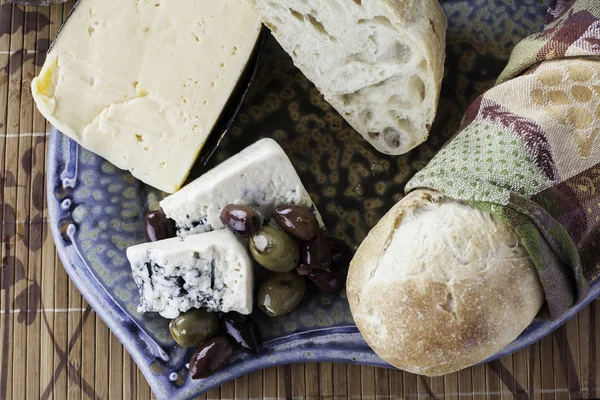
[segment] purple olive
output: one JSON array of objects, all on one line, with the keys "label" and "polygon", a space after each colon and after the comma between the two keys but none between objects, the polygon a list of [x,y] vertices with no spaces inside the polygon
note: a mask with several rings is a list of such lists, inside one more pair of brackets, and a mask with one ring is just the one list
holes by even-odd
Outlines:
[{"label": "purple olive", "polygon": [[258,231],[261,226],[261,220],[259,214],[251,207],[244,205],[239,205],[231,204],[224,207],[219,218],[223,224],[236,235],[240,237],[249,237]]},{"label": "purple olive", "polygon": [[313,268],[308,265],[304,264],[300,264],[296,269],[296,272],[301,276],[307,276],[311,271],[312,273]]},{"label": "purple olive", "polygon": [[345,267],[346,268],[341,267],[343,268],[336,268],[332,269],[332,272],[339,281],[343,283],[344,282],[346,282],[349,268]]},{"label": "purple olive", "polygon": [[303,241],[310,241],[319,231],[319,225],[313,212],[302,206],[296,205],[281,205],[274,210],[272,214],[273,218],[282,229],[289,234]]},{"label": "purple olive", "polygon": [[262,348],[263,340],[260,329],[254,320],[250,316],[244,315],[235,312],[231,312],[222,316],[221,320],[222,328],[223,330],[232,341],[245,351],[254,354],[258,354]]},{"label": "purple olive", "polygon": [[301,252],[302,258],[302,263],[314,269],[321,269],[330,270],[332,263],[332,256],[326,239],[322,233],[318,233],[311,241],[303,244]]},{"label": "purple olive", "polygon": [[334,268],[348,268],[353,257],[354,253],[348,244],[344,241],[340,239],[332,237],[327,237],[327,242],[329,246],[331,252],[332,260],[332,264]]},{"label": "purple olive", "polygon": [[144,220],[145,234],[148,241],[153,242],[176,237],[176,228],[175,221],[166,217],[165,213],[161,210],[156,210],[154,211],[148,211],[145,215]]},{"label": "purple olive", "polygon": [[344,281],[338,278],[333,272],[325,270],[320,269],[316,269],[308,274],[308,278],[324,293],[336,295],[340,293],[344,286]]},{"label": "purple olive", "polygon": [[191,359],[189,365],[189,373],[192,379],[200,379],[205,378],[215,373],[225,365],[233,353],[233,347],[226,336],[221,335],[208,340],[198,347]]}]

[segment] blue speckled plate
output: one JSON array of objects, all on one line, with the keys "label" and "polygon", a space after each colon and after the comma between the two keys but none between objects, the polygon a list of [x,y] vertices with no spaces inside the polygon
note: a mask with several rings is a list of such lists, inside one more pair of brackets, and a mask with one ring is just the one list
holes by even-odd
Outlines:
[{"label": "blue speckled plate", "polygon": [[[428,143],[404,157],[390,157],[377,154],[333,111],[269,35],[265,40],[256,76],[233,124],[225,126],[226,135],[217,137],[194,169],[191,179],[262,137],[273,137],[287,152],[320,210],[330,233],[357,246],[370,229],[401,196],[404,185],[415,172],[422,168],[457,128],[469,102],[491,85],[506,63],[512,47],[522,38],[543,27],[546,5],[537,0],[447,0],[443,2],[449,21],[446,73],[438,117]],[[170,337],[167,320],[151,314],[140,314],[136,311],[139,297],[125,254],[127,247],[144,241],[143,216],[147,209],[156,207],[163,194],[147,187],[102,159],[83,149],[57,131],[52,131],[48,159],[48,202],[53,235],[59,254],[70,277],[89,303],[126,347],[147,378],[157,398],[174,400],[191,398],[229,380],[258,369],[294,362],[328,361],[388,366],[370,350],[354,326],[347,302],[344,298],[310,294],[292,314],[271,320],[258,312],[254,315],[267,341],[263,352],[258,358],[237,352],[226,368],[209,378],[197,381],[189,380],[185,366],[192,353],[176,345]],[[595,281],[586,300],[557,322],[536,321],[513,343],[492,358],[497,358],[532,344],[561,325],[600,293],[600,284]]]}]

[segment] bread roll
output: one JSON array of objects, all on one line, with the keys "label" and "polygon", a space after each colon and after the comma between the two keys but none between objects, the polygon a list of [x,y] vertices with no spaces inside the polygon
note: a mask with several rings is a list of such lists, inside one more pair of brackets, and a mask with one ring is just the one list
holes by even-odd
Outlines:
[{"label": "bread roll", "polygon": [[351,264],[347,284],[347,291],[352,313],[359,329],[367,342],[382,359],[399,368],[413,373],[434,376],[450,373],[480,362],[491,356],[515,339],[532,321],[544,303],[544,294],[533,263],[512,229],[492,215],[466,204],[453,201],[436,192],[418,189],[396,204],[369,234],[358,250]]},{"label": "bread roll", "polygon": [[250,0],[281,45],[292,57],[296,65],[316,86],[332,106],[367,140],[380,152],[394,155],[406,153],[426,140],[436,113],[443,73],[446,23],[445,16],[437,0]]}]

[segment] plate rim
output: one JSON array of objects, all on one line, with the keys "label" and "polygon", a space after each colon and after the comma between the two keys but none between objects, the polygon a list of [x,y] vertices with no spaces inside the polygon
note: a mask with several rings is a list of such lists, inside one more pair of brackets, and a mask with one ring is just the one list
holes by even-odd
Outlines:
[{"label": "plate rim", "polygon": [[[368,346],[355,326],[345,326],[301,332],[266,342],[265,347],[272,349],[260,357],[241,356],[248,363],[231,365],[232,372],[226,369],[227,374],[220,372],[204,380],[193,381],[187,386],[177,387],[168,381],[168,376],[160,375],[167,379],[159,380],[148,362],[149,346],[140,336],[138,332],[132,332],[123,324],[127,322],[119,313],[124,313],[131,322],[131,317],[112,299],[110,295],[94,277],[85,261],[79,256],[77,244],[64,240],[60,222],[69,220],[70,211],[63,209],[55,193],[56,188],[63,187],[60,175],[67,171],[72,160],[78,161],[78,157],[66,157],[64,153],[65,147],[70,151],[75,148],[78,153],[81,146],[52,126],[48,145],[46,187],[46,192],[51,232],[58,255],[70,279],[91,307],[124,346],[144,375],[157,399],[182,400],[191,399],[231,380],[254,371],[278,365],[313,362],[340,362],[393,368],[378,357]],[[327,337],[332,335],[341,335],[344,343],[355,342],[365,345],[355,350],[345,349],[332,350],[327,343]],[[286,347],[285,361],[272,362],[273,354],[279,347]],[[59,170],[60,165],[64,165],[64,171]],[[307,343],[314,344],[305,349]]]},{"label": "plate rim", "polygon": [[[272,354],[244,360],[244,364],[233,364],[228,374],[218,373],[209,378],[178,387],[164,380],[159,380],[147,362],[150,349],[138,332],[134,333],[128,329],[119,313],[123,311],[99,282],[94,282],[94,277],[89,268],[78,252],[76,244],[67,242],[60,230],[60,224],[71,212],[63,209],[54,191],[63,184],[60,177],[75,159],[75,180],[77,180],[77,167],[78,157],[64,154],[65,149],[79,153],[80,146],[52,126],[48,146],[46,173],[46,192],[50,223],[52,236],[59,256],[65,269],[71,280],[91,307],[125,347],[146,378],[155,395],[159,399],[181,400],[190,399],[231,380],[257,370],[278,365],[313,362],[340,362],[389,368],[393,368],[377,356],[368,346],[355,326],[336,327],[302,332],[268,342],[275,353],[283,340],[287,342],[285,347],[289,347],[284,361],[271,361]],[[579,303],[571,308],[561,319],[553,321],[536,320],[514,341],[491,357],[481,362],[486,363],[518,351],[535,343],[560,327],[600,295],[600,278],[591,283],[588,295]],[[343,343],[352,343],[366,346],[355,350],[347,348],[333,350],[326,344],[318,343],[333,334],[344,335]],[[302,349],[308,342],[317,344],[308,350]],[[58,169],[64,164],[64,171]],[[125,312],[126,317],[131,320],[130,316]]]},{"label": "plate rim", "polygon": [[[79,154],[80,146],[51,126],[46,159],[46,197],[51,234],[59,257],[70,279],[91,307],[115,335],[131,356],[144,375],[157,399],[182,400],[192,399],[213,388],[251,372],[273,366],[294,363],[321,362],[340,362],[389,368],[393,368],[377,356],[368,346],[355,326],[335,327],[302,332],[276,339],[267,343],[266,347],[272,346],[273,352],[281,347],[282,341],[290,350],[286,350],[284,362],[271,362],[269,354],[253,358],[244,358],[244,363],[232,365],[229,375],[221,372],[201,381],[189,381],[179,388],[174,385],[162,374],[163,379],[158,379],[147,360],[151,350],[137,332],[133,332],[124,322],[132,318],[112,299],[110,295],[95,278],[85,261],[78,253],[77,243],[66,243],[60,230],[60,223],[70,212],[63,210],[54,190],[61,185],[60,168],[63,164],[66,172],[72,154],[65,154],[65,149],[70,152],[74,147]],[[572,307],[559,319],[554,321],[536,320],[510,344],[479,364],[490,362],[528,347],[550,334],[564,324],[600,295],[600,278],[590,283],[590,290],[584,299]],[[326,340],[329,335],[344,335],[342,343],[358,345],[357,349],[334,349]],[[266,34],[264,26],[256,45],[260,54]],[[65,19],[65,23],[78,6],[78,0]],[[50,48],[63,29],[63,22],[51,44]],[[305,348],[307,342],[316,343],[315,347]],[[255,63],[253,74],[256,74],[258,62]],[[307,351],[311,352],[313,356],[307,356]],[[326,344],[319,344],[319,339]],[[77,173],[74,178],[77,182]]]}]

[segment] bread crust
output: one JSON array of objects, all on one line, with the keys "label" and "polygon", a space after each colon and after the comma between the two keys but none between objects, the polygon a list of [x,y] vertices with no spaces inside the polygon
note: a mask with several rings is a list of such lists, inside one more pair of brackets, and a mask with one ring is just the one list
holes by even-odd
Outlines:
[{"label": "bread crust", "polygon": [[417,190],[395,205],[371,232],[359,248],[351,264],[347,282],[347,292],[352,314],[359,329],[367,342],[382,359],[399,368],[413,373],[434,376],[451,373],[483,361],[513,341],[532,321],[544,302],[544,295],[534,267],[529,257],[490,261],[486,268],[473,274],[456,278],[452,276],[444,281],[426,273],[399,279],[379,279],[374,285],[372,277],[394,232],[408,213],[433,202],[447,201],[442,194],[428,190]]}]

